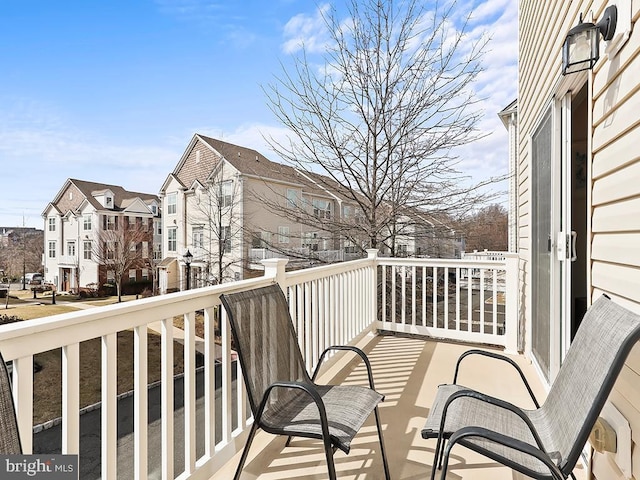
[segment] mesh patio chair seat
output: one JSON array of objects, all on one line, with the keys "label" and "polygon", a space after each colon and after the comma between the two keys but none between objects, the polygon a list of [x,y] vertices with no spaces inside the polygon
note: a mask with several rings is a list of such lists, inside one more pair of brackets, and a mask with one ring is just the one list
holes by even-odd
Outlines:
[{"label": "mesh patio chair seat", "polygon": [[[456,366],[453,384],[441,385],[422,432],[423,438],[437,438],[431,478],[435,478],[436,464],[443,469],[441,479],[445,479],[451,450],[457,443],[466,447],[532,478],[558,480],[573,476],[573,471],[591,431],[608,397],[631,349],[640,338],[640,317],[602,295],[589,309],[583,319],[544,404],[540,406],[520,369],[512,360],[498,354],[475,350],[462,354]],[[518,370],[532,398],[535,408],[524,409],[505,401],[456,384],[460,361],[474,354],[481,354],[509,362]]]},{"label": "mesh patio chair seat", "polygon": [[[352,440],[372,412],[375,416],[385,476],[389,480],[389,474],[377,404],[385,398],[375,390],[370,363],[364,352],[352,346],[333,346],[323,352],[312,376],[307,373],[286,299],[279,285],[274,285],[241,292],[221,295],[220,299],[227,312],[233,335],[254,420],[234,478],[239,479],[253,439],[259,427],[269,433],[288,436],[287,445],[293,436],[321,439],[323,442],[330,480],[336,478],[333,455],[338,448],[348,454]],[[350,351],[360,356],[367,369],[369,386],[343,385],[320,385],[315,383],[319,368],[326,354],[330,350]]]},{"label": "mesh patio chair seat", "polygon": [[5,361],[0,353],[0,454],[5,455],[14,455],[21,454],[22,451],[13,398],[11,388],[11,384]]}]

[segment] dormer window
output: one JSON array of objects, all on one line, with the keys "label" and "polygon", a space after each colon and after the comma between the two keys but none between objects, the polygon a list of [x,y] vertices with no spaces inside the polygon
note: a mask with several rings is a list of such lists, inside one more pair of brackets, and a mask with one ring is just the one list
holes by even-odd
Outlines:
[{"label": "dormer window", "polygon": [[113,208],[113,197],[109,195],[106,195],[105,198],[105,207],[109,208]]},{"label": "dormer window", "polygon": [[152,213],[155,215],[157,214],[157,207],[156,205],[152,205],[151,208]]}]

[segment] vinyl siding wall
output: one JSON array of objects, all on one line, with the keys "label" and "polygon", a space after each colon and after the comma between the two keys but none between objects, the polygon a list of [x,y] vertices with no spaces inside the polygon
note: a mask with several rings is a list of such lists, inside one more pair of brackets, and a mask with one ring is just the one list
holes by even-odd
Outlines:
[{"label": "vinyl siding wall", "polygon": [[[640,310],[640,29],[633,25],[630,39],[614,59],[609,60],[603,51],[590,80],[588,101],[591,109],[591,145],[592,161],[590,168],[591,191],[588,197],[591,228],[589,287],[592,299],[605,292],[620,303],[636,311]],[[523,292],[522,309],[527,320],[531,310],[530,269],[530,169],[529,140],[538,120],[548,105],[556,85],[561,79],[561,46],[567,31],[578,22],[579,12],[593,12],[594,19],[599,19],[608,3],[604,1],[549,1],[528,0],[520,2],[519,91],[518,104],[519,108],[518,225]],[[633,478],[640,480],[640,347],[636,345],[609,399],[631,424]],[[594,478],[598,480],[615,480],[625,478],[610,455],[594,454],[592,465]],[[633,0],[632,4],[632,26],[640,17],[640,0]],[[619,2],[622,9],[626,2]]]}]

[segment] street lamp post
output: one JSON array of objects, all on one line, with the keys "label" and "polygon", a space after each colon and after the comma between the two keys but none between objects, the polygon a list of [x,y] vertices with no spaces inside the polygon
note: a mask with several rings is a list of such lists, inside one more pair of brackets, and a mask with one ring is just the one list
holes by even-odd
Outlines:
[{"label": "street lamp post", "polygon": [[186,290],[189,290],[191,286],[190,284],[191,274],[191,263],[193,256],[189,250],[187,250],[183,257],[185,263],[186,269]]}]

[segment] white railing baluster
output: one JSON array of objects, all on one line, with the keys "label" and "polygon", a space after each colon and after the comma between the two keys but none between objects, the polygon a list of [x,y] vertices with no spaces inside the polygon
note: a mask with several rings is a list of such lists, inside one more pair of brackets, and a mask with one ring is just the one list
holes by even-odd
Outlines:
[{"label": "white railing baluster", "polygon": [[162,480],[172,480],[174,476],[174,368],[173,319],[171,318],[161,320],[161,419],[162,443],[161,447],[162,451]]},{"label": "white railing baluster", "polygon": [[492,292],[492,299],[493,329],[493,333],[498,335],[498,322],[497,307],[498,303],[497,288],[497,279],[498,271],[499,270],[495,269],[491,272],[493,273]]},{"label": "white railing baluster", "polygon": [[76,343],[62,347],[62,454],[79,454],[79,420],[80,422],[79,407],[80,403],[79,396],[80,389],[79,372],[80,363],[79,350],[79,344]]},{"label": "white railing baluster", "polygon": [[416,266],[412,266],[411,270],[412,280],[412,292],[411,296],[412,300],[412,325],[416,326],[416,306],[417,302],[416,297],[417,293],[416,282],[417,281],[416,276],[417,271]]},{"label": "white railing baluster", "polygon": [[421,269],[422,271],[422,290],[421,294],[422,298],[422,306],[421,325],[426,327],[427,323],[427,293],[426,295],[427,289],[427,267],[423,265]]},{"label": "white railing baluster", "polygon": [[442,328],[449,329],[449,288],[449,268],[445,266],[444,271],[444,283],[443,290],[444,288],[443,294],[444,302],[443,300],[444,316],[444,324]]},{"label": "white railing baluster", "polygon": [[483,267],[480,271],[480,279],[479,294],[480,298],[479,302],[480,318],[479,316],[480,328],[479,332],[484,333],[485,331],[485,270]]},{"label": "white railing baluster", "polygon": [[184,440],[185,472],[190,475],[195,470],[196,454],[196,427],[195,404],[195,327],[195,312],[188,312],[183,315],[184,323],[184,431]]},{"label": "white railing baluster", "polygon": [[473,282],[473,270],[468,268],[467,292],[467,331],[472,333],[472,323],[473,319],[472,312]]},{"label": "white railing baluster", "polygon": [[381,321],[386,324],[389,321],[387,313],[387,265],[382,265],[381,286],[382,295],[381,304]]},{"label": "white railing baluster", "polygon": [[33,447],[33,436],[32,432],[33,418],[33,356],[16,358],[13,362],[13,372],[12,389],[16,410],[17,422],[19,430],[22,449],[24,454],[31,454]]},{"label": "white railing baluster", "polygon": [[[231,359],[231,335],[229,321],[227,317],[226,310],[222,309],[223,315],[221,329],[222,339],[221,337],[222,349],[222,364],[221,368],[222,372],[221,389],[222,415],[221,423],[222,431],[222,444],[230,443],[232,431],[232,413],[231,409],[232,401],[232,382]],[[239,383],[242,381],[239,377],[236,382]]]},{"label": "white railing baluster", "polygon": [[105,480],[115,480],[117,476],[117,422],[113,420],[117,418],[117,333],[113,333],[102,336],[102,353],[101,376],[102,387],[101,418],[101,478]]},{"label": "white railing baluster", "polygon": [[215,450],[215,424],[216,418],[215,403],[215,378],[216,364],[215,323],[215,316],[216,310],[212,307],[204,309],[204,349],[205,363],[204,374],[205,378],[204,383],[204,413],[205,423],[204,427],[205,431],[205,456],[209,458],[213,457]]},{"label": "white railing baluster", "polygon": [[148,374],[148,356],[147,325],[142,325],[134,328],[134,443],[134,478],[137,480],[146,480],[148,477],[148,467],[147,463],[148,445]]},{"label": "white railing baluster", "polygon": [[432,283],[432,312],[433,328],[438,327],[438,323],[437,319],[438,311],[437,305],[438,305],[437,297],[438,283],[438,272],[437,267],[433,266]]},{"label": "white railing baluster", "polygon": [[460,331],[460,313],[461,307],[460,294],[461,272],[461,268],[456,268],[456,298],[455,302],[456,308],[456,331]]}]

